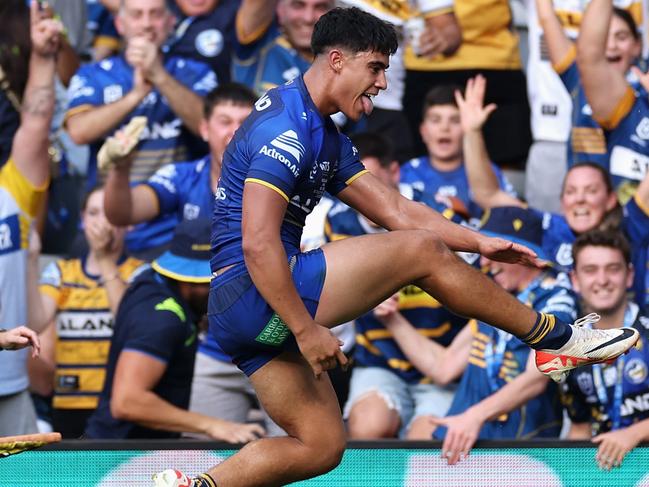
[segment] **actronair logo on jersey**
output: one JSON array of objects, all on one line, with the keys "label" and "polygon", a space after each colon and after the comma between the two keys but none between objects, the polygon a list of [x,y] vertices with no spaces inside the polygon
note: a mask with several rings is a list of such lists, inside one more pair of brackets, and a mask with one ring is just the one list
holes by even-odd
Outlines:
[{"label": "actronair logo on jersey", "polygon": [[[299,177],[299,169],[298,165],[305,152],[305,148],[299,140],[295,131],[291,130],[287,130],[273,139],[269,144],[275,148],[264,145],[260,150],[259,153],[277,160],[284,164],[291,172],[295,177]],[[289,153],[295,160],[293,161],[282,152]],[[274,148],[281,149],[279,151]]]}]

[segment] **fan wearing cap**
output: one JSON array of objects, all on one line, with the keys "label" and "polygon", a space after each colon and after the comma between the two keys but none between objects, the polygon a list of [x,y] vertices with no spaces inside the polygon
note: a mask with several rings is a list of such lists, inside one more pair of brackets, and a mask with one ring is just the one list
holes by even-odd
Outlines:
[{"label": "fan wearing cap", "polygon": [[[555,385],[537,370],[530,348],[516,337],[482,322],[473,321],[445,348],[421,335],[398,314],[394,313],[384,319],[384,323],[413,365],[436,383],[445,384],[463,375],[446,418],[428,417],[431,426],[436,427],[432,437],[444,440],[442,453],[450,465],[466,457],[477,439],[519,439],[537,437],[556,437],[560,434],[562,413]],[[481,262],[497,283],[520,301],[538,312],[551,313],[565,321],[573,321],[576,316],[576,300],[567,282],[562,282],[550,265],[539,268],[493,261],[483,256]],[[517,207],[499,207],[487,210],[482,220],[481,232],[523,244],[536,251],[541,258],[546,259],[541,247],[542,231],[542,218],[533,211]]]},{"label": "fan wearing cap", "polygon": [[200,218],[181,222],[176,230],[169,250],[152,263],[151,268],[140,275],[125,293],[116,316],[104,386],[97,409],[88,422],[85,434],[87,438],[176,438],[183,432],[202,433],[212,438],[237,443],[248,442],[264,432],[258,424],[247,425],[225,421],[188,411],[191,382],[197,345],[197,323],[206,312],[211,274],[209,263],[210,253],[210,220]]}]

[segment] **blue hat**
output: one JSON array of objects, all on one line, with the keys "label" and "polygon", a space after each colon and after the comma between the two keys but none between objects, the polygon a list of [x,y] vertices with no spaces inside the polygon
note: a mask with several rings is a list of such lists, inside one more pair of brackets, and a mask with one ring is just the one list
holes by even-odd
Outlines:
[{"label": "blue hat", "polygon": [[155,271],[174,280],[192,283],[209,283],[212,276],[210,265],[211,251],[210,253],[211,229],[210,221],[204,217],[191,220],[183,220],[176,228],[169,250],[153,261],[151,265]]},{"label": "blue hat", "polygon": [[501,238],[524,245],[534,251],[540,259],[552,264],[546,253],[542,247],[543,235],[544,231],[543,226],[543,217],[541,213],[525,208],[508,206],[506,207],[496,207],[486,210],[481,220],[480,228],[480,232],[492,236]]}]

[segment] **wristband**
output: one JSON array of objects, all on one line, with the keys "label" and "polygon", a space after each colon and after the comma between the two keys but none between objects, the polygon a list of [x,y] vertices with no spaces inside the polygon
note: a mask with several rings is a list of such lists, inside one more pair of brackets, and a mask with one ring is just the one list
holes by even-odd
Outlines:
[{"label": "wristband", "polygon": [[[0,333],[4,333],[8,331],[8,330],[0,328]],[[0,344],[0,351],[5,350]]]}]

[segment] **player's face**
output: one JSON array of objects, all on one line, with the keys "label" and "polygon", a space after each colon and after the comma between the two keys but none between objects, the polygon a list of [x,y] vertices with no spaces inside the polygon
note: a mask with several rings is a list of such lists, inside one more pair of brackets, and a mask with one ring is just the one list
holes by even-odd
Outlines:
[{"label": "player's face", "polygon": [[458,161],[462,156],[462,141],[463,133],[461,125],[460,113],[457,107],[453,105],[433,105],[428,109],[420,127],[420,132],[423,140],[431,157],[439,162],[448,162],[453,163]]},{"label": "player's face", "polygon": [[511,293],[521,291],[524,286],[531,280],[536,270],[530,267],[519,264],[515,264],[493,261],[483,256],[480,262],[482,267],[488,269],[494,281],[507,291]]},{"label": "player's face", "polygon": [[577,256],[575,266],[571,276],[574,288],[581,296],[589,311],[605,315],[613,313],[626,303],[626,290],[632,285],[633,277],[633,272],[624,260],[623,254],[620,250],[608,247],[596,246],[587,246],[580,250]]},{"label": "player's face", "polygon": [[640,55],[640,44],[634,37],[627,24],[621,19],[615,15],[613,15],[610,23],[605,54],[607,60],[612,67],[623,74],[627,72],[634,61]]},{"label": "player's face", "polygon": [[277,13],[278,21],[282,28],[291,45],[299,51],[310,51],[310,44],[314,26],[318,19],[325,13],[334,7],[334,3],[332,0],[280,0],[277,9]]},{"label": "player's face", "polygon": [[394,161],[387,167],[382,166],[378,158],[374,157],[364,157],[361,161],[367,170],[389,187],[398,188],[400,176],[400,171],[398,163]]},{"label": "player's face", "polygon": [[158,46],[161,46],[166,40],[173,26],[174,18],[166,7],[165,0],[126,0],[116,19],[116,26],[120,34],[127,40],[137,37],[144,37]]},{"label": "player's face", "polygon": [[575,167],[567,173],[561,198],[562,210],[571,229],[578,234],[583,233],[596,227],[602,222],[607,212],[613,209],[616,203],[616,197],[614,193],[608,193],[606,185],[601,174],[596,168],[586,167]]},{"label": "player's face", "polygon": [[372,112],[373,108],[372,98],[387,87],[385,72],[389,65],[389,59],[387,55],[378,52],[370,51],[351,53],[343,51],[339,58],[339,66],[336,89],[338,109],[353,121],[358,121],[363,114],[368,115]]},{"label": "player's face", "polygon": [[176,3],[180,9],[183,13],[188,16],[197,16],[206,14],[212,11],[216,6],[219,0],[176,0]]},{"label": "player's face", "polygon": [[224,151],[231,140],[234,134],[251,112],[252,107],[244,104],[235,104],[229,101],[218,104],[214,106],[209,119],[201,121],[200,130],[202,138],[209,143],[212,158],[215,163],[221,163]]}]

